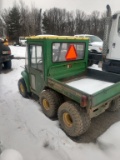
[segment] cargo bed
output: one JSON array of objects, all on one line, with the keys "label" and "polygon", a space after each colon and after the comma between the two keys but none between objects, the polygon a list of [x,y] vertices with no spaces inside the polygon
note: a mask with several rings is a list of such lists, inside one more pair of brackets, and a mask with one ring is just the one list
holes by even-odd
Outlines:
[{"label": "cargo bed", "polygon": [[70,82],[66,83],[68,85],[79,90],[84,92],[88,94],[93,94],[112,85],[114,84],[114,83],[102,81],[103,80],[98,80],[87,77],[85,77],[79,80],[74,80]]},{"label": "cargo bed", "polygon": [[71,79],[72,80],[65,81],[66,85],[67,85],[75,89],[77,89],[77,91],[83,93],[81,94],[86,94],[90,96],[91,98],[91,105],[94,106],[99,105],[99,104],[104,102],[108,100],[109,99],[114,98],[114,97],[119,95],[120,93],[120,75],[108,72],[101,71],[92,69],[88,69],[86,73],[85,73],[79,77]]},{"label": "cargo bed", "polygon": [[49,78],[48,81],[48,86],[53,88],[66,96],[80,103],[81,99],[82,94],[83,95],[87,96],[89,101],[88,106],[90,108],[95,108],[101,105],[107,104],[108,101],[110,101],[116,97],[120,96],[120,75],[108,72],[106,72],[98,70],[90,69],[89,67],[86,72],[81,74],[76,77],[72,77],[68,79],[57,80]]}]

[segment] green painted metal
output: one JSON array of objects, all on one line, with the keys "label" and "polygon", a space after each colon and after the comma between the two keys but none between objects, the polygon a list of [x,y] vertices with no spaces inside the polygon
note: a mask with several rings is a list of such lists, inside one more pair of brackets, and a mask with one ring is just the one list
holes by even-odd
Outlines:
[{"label": "green painted metal", "polygon": [[25,69],[24,71],[21,72],[21,74],[24,79],[27,89],[28,92],[30,92],[30,87],[29,76],[28,71],[27,73]]},{"label": "green painted metal", "polygon": [[86,69],[86,64],[85,62],[81,60],[80,62],[80,60],[76,62],[69,62],[61,64],[59,64],[55,66],[51,66],[49,69],[49,76],[56,79],[60,79],[73,76],[77,75],[85,71]]},{"label": "green painted metal", "polygon": [[[88,59],[88,44],[89,40],[87,39],[83,39],[71,37],[57,36],[49,37],[38,37],[34,36],[27,39],[27,44],[34,44],[36,45],[40,43],[43,43],[43,53],[44,71],[44,76],[45,84],[47,81],[47,77],[49,76],[53,77],[57,79],[61,79],[66,77],[73,76],[85,71],[87,67]],[[85,56],[83,60],[74,61],[62,62],[52,62],[52,44],[57,42],[60,43],[70,43],[84,42],[85,44]],[[69,63],[72,67],[70,68],[68,68]],[[28,53],[29,55],[31,54],[29,53]],[[30,62],[30,59],[29,60]]]},{"label": "green painted metal", "polygon": [[112,99],[120,94],[120,82],[117,83],[112,85],[112,86],[106,88],[101,90],[101,91],[96,92],[95,94],[91,94],[91,95],[87,93],[80,90],[78,90],[65,84],[64,82],[61,82],[52,78],[49,77],[48,80],[48,86],[51,88],[72,99],[80,104],[81,102],[81,98],[83,95],[88,97],[88,106],[86,107],[91,108],[95,108],[95,107],[105,103],[110,100],[112,100]]},{"label": "green painted metal", "polygon": [[67,85],[63,82],[61,82],[52,78],[49,77],[48,80],[48,84],[49,88],[51,88],[62,94],[71,99],[79,103],[80,104],[81,103],[81,99],[82,95],[86,95],[89,96],[89,95],[84,93],[84,92],[78,90]]},{"label": "green painted metal", "polygon": [[92,95],[92,105],[93,107],[102,103],[108,100],[112,99],[120,94],[120,82],[119,82],[115,83],[115,84],[100,91]]},{"label": "green painted metal", "polygon": [[37,89],[33,89],[31,86],[31,91],[37,95],[39,96],[41,91],[44,89],[45,85],[44,76],[43,72],[32,68],[30,68],[30,77],[32,74],[35,78],[35,88]]}]

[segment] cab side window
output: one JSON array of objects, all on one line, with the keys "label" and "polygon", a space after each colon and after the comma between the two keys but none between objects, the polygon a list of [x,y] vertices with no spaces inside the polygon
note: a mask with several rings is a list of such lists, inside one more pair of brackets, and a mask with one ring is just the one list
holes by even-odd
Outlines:
[{"label": "cab side window", "polygon": [[30,49],[31,61],[31,67],[39,70],[43,70],[43,66],[42,53],[42,46],[32,45],[30,45]]}]

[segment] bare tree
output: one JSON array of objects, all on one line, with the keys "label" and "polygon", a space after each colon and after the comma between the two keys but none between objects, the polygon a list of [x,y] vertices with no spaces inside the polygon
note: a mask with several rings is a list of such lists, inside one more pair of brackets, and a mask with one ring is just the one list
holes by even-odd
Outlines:
[{"label": "bare tree", "polygon": [[75,29],[75,22],[74,13],[72,12],[67,12],[66,15],[66,21],[65,34],[68,35],[74,35]]},{"label": "bare tree", "polygon": [[[8,27],[9,15],[10,9],[4,9],[1,13],[1,18],[3,19],[1,23],[1,28],[3,36],[8,36]],[[3,32],[4,32],[4,33],[3,34]]]},{"label": "bare tree", "polygon": [[[28,8],[23,1],[24,0],[20,0],[19,3],[19,7],[18,7],[20,14],[20,20],[19,20],[21,28],[20,29],[20,35],[22,36],[37,35],[42,33],[45,34],[67,35],[82,34],[92,34],[97,35],[102,38],[103,38],[105,16],[105,14],[101,14],[103,15],[100,17],[100,13],[97,11],[92,12],[92,14],[88,15],[84,12],[80,10],[76,10],[76,12],[74,12],[66,11],[65,9],[53,8],[47,10],[42,13],[42,9],[38,9],[33,5],[31,9]],[[4,27],[6,30],[7,36],[9,28],[8,30],[9,23],[8,25],[9,19],[9,14],[11,9],[3,10],[1,15],[3,19],[5,22]]]},{"label": "bare tree", "polygon": [[66,10],[64,9],[53,8],[49,10],[46,10],[43,14],[43,19],[42,23],[43,25],[43,29],[44,33],[49,34],[65,35],[66,27],[66,21],[67,23],[66,16]]},{"label": "bare tree", "polygon": [[85,32],[85,22],[87,18],[86,19],[86,15],[83,11],[77,10],[76,11],[75,24],[76,27],[75,32],[77,34],[81,34]]},{"label": "bare tree", "polygon": [[28,19],[29,15],[29,9],[22,0],[19,1],[20,5],[20,18],[21,28],[20,32],[21,36],[27,36],[29,33],[29,29],[28,24],[29,20],[28,22],[29,17]]},{"label": "bare tree", "polygon": [[19,1],[20,5],[20,12],[21,16],[20,20],[21,24],[21,35],[26,36],[30,35],[34,35],[41,34],[41,25],[42,13],[42,9],[38,9],[33,6],[35,5],[32,5],[32,9],[30,10],[25,4],[23,1],[24,0],[21,0]]},{"label": "bare tree", "polygon": [[101,16],[99,23],[99,30],[97,35],[102,39],[103,39],[105,27],[105,23],[106,13],[103,13]]},{"label": "bare tree", "polygon": [[96,35],[97,35],[97,34],[99,30],[99,20],[100,12],[96,11],[93,11],[91,15],[91,24],[90,22],[91,28],[90,33]]}]

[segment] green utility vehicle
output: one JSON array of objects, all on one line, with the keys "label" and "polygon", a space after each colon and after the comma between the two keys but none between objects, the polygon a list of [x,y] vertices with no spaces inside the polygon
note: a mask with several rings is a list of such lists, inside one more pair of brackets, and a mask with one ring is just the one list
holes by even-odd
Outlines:
[{"label": "green utility vehicle", "polygon": [[114,111],[120,108],[120,75],[105,72],[88,68],[88,46],[89,40],[85,38],[81,38],[69,36],[48,36],[42,35],[40,36],[33,36],[27,38],[27,47],[25,69],[22,73],[22,78],[19,80],[18,85],[20,93],[23,97],[28,97],[30,93],[36,94],[39,98],[42,109],[45,115],[50,118],[58,117],[61,128],[66,132],[66,134],[72,137],[77,137],[86,132],[90,125],[91,119],[92,118],[101,114],[106,110]]}]

